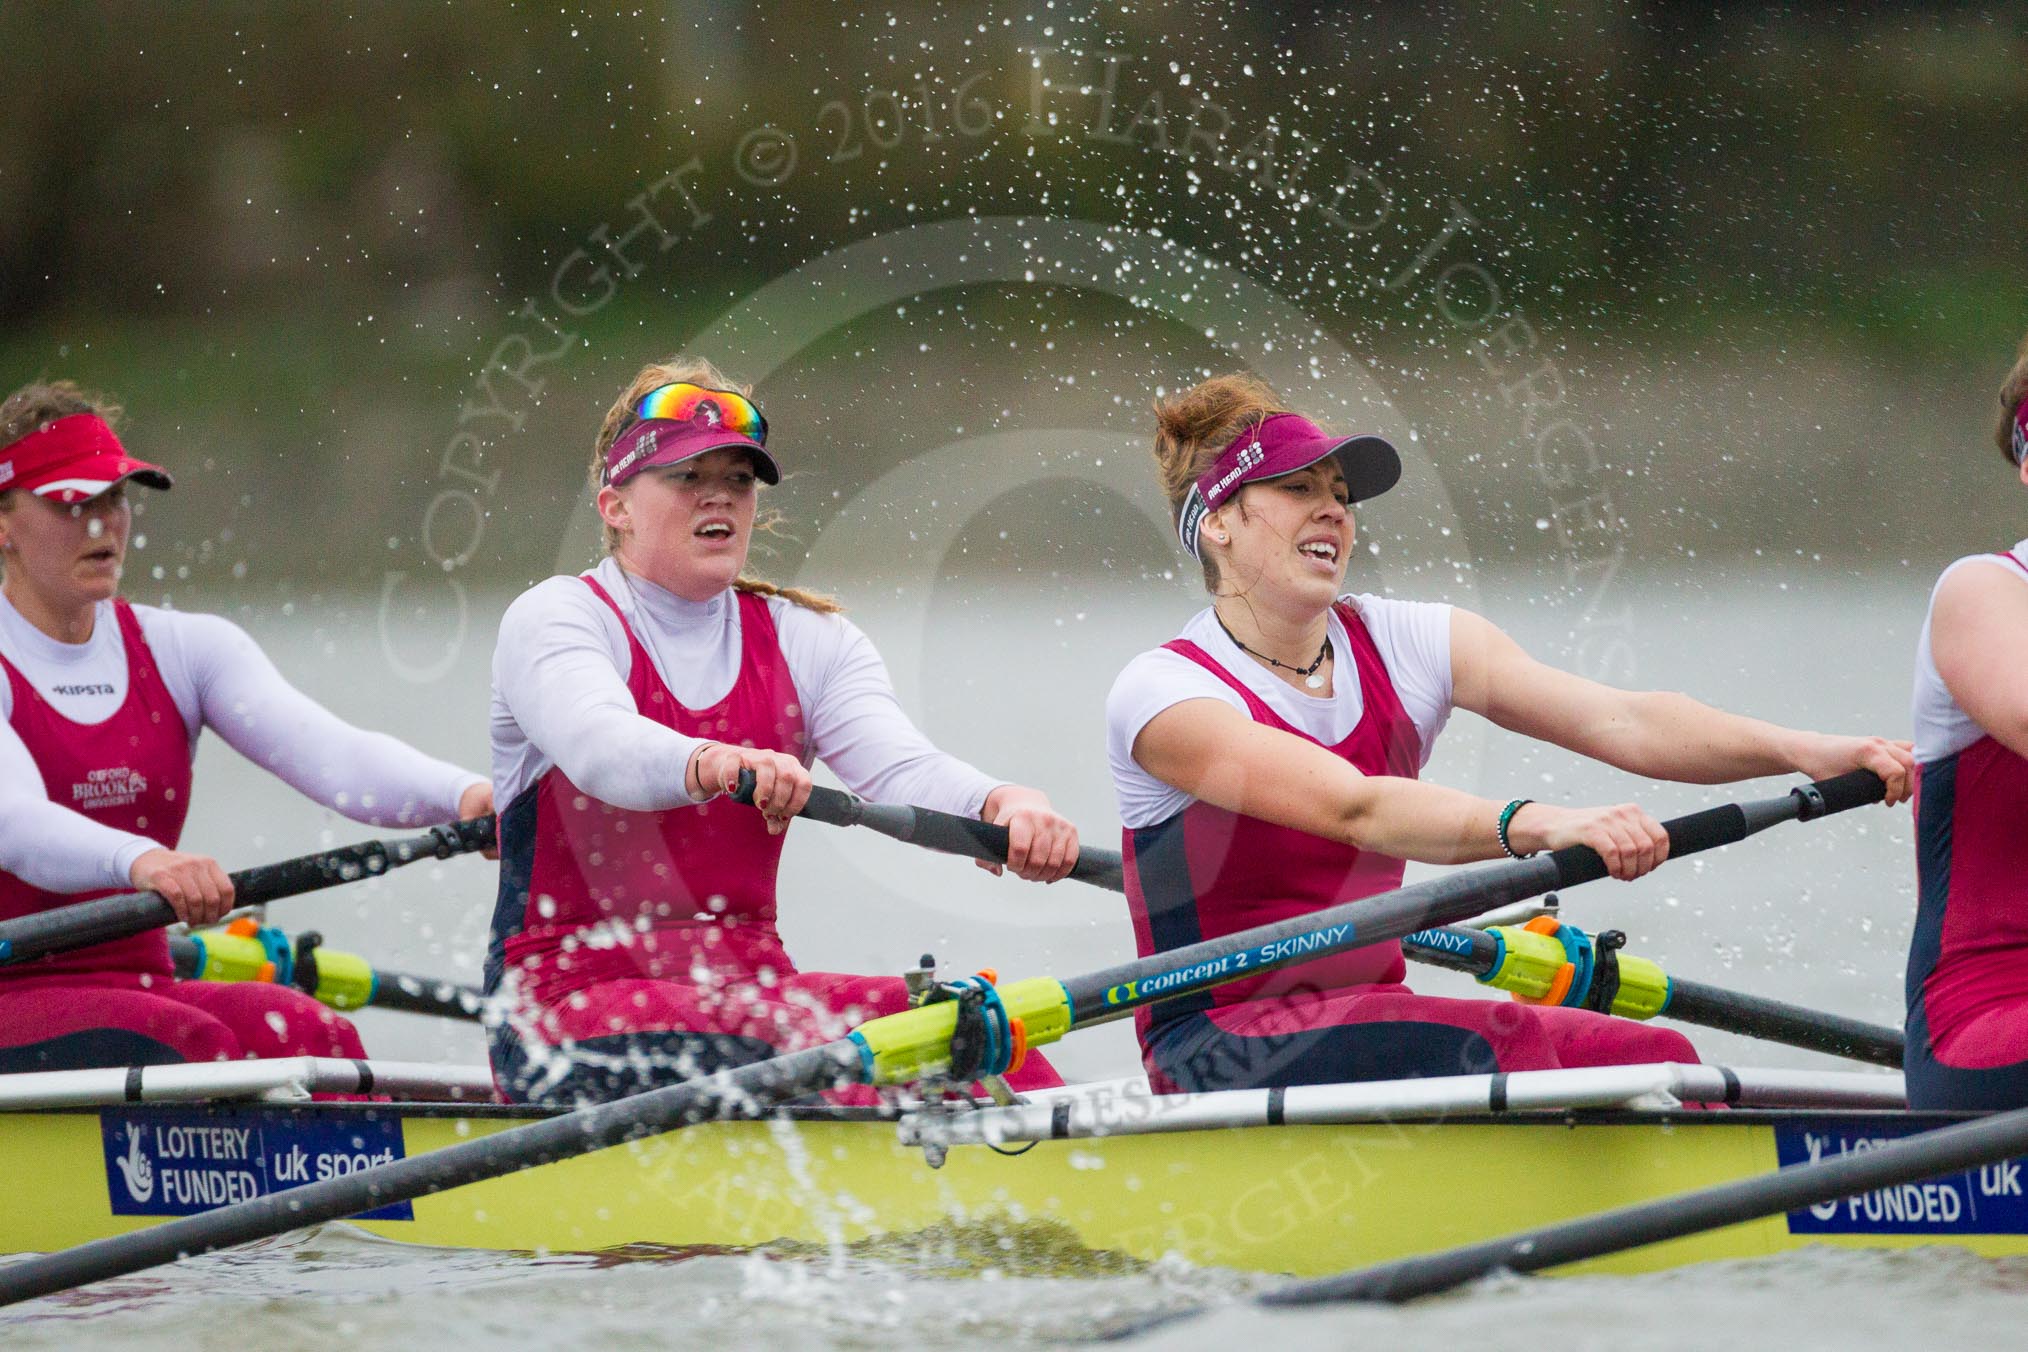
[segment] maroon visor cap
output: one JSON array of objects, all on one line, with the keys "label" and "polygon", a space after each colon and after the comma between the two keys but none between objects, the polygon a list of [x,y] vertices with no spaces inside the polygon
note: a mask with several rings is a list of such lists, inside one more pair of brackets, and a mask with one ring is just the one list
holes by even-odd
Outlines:
[{"label": "maroon visor cap", "polygon": [[1308,467],[1330,456],[1336,456],[1353,501],[1364,501],[1385,493],[1399,481],[1402,463],[1393,444],[1371,433],[1344,437],[1328,434],[1306,418],[1291,412],[1271,416],[1237,436],[1190,489],[1178,521],[1179,540],[1193,557],[1199,557],[1198,538],[1204,518],[1230,500],[1244,484],[1276,478]]}]

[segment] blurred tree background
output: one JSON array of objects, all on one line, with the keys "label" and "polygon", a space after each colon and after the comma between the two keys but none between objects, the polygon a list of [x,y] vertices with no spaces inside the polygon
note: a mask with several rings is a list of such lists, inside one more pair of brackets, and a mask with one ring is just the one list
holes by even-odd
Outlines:
[{"label": "blurred tree background", "polygon": [[[1929,563],[2013,535],[1987,425],[1991,393],[2028,321],[2019,142],[2028,120],[2028,10],[2003,5],[1566,3],[948,3],[879,6],[668,0],[611,8],[476,0],[154,4],[107,0],[12,0],[0,9],[0,369],[7,383],[68,374],[122,397],[135,445],[185,472],[152,560],[166,578],[372,585],[390,549],[415,543],[418,502],[488,356],[596,230],[622,231],[642,190],[696,159],[697,223],[672,194],[656,209],[684,238],[669,255],[641,244],[642,275],[571,325],[576,341],[515,435],[488,449],[508,478],[496,511],[546,525],[575,498],[597,413],[638,361],[674,349],[758,285],[852,240],[967,213],[1071,216],[1161,233],[1258,277],[1374,366],[1403,408],[1481,482],[1456,491],[1488,554],[1527,456],[1427,289],[1382,286],[1463,207],[1504,304],[1545,334],[1612,464],[1642,479],[1627,500],[1654,555],[1818,551],[1873,566]],[[1042,317],[1002,296],[974,300],[1011,342],[981,345],[962,396],[940,371],[876,365],[920,418],[960,423],[979,400],[1140,432],[1149,386],[1209,359],[1175,334],[1156,343],[1130,319],[1071,295]],[[833,495],[893,463],[864,426],[826,423],[827,392],[871,376],[847,334],[771,392],[797,409],[801,442],[858,456]],[[1206,100],[1280,167],[1219,171],[1191,152]],[[507,583],[548,571],[556,532],[503,529],[475,565]],[[1386,219],[1349,231],[1318,213],[1345,163],[1385,185]],[[793,132],[801,159],[778,183],[730,168],[762,127]],[[1087,89],[1118,58],[1106,135]],[[1298,158],[1329,169],[1296,184]]]}]

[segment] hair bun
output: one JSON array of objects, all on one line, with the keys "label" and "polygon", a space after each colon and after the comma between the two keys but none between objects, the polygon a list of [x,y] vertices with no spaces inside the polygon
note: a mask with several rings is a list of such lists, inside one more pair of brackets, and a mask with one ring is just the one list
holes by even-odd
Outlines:
[{"label": "hair bun", "polygon": [[1272,387],[1252,373],[1235,373],[1213,377],[1170,397],[1155,401],[1156,436],[1153,450],[1170,504],[1178,507],[1193,482],[1205,471],[1227,444],[1246,427],[1284,410]]}]

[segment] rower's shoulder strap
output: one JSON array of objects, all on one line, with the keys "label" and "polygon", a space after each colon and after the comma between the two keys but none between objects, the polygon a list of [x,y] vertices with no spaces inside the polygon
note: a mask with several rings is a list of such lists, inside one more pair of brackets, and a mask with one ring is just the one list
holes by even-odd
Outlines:
[{"label": "rower's shoulder strap", "polygon": [[588,586],[595,596],[614,612],[624,627],[632,628],[626,624],[626,617],[612,596],[591,572],[580,575],[580,580]]},{"label": "rower's shoulder strap", "polygon": [[2018,553],[2012,549],[2007,551],[1995,551],[1990,557],[2011,565],[2024,576],[2028,576],[2028,562],[2024,562]]},{"label": "rower's shoulder strap", "polygon": [[1257,694],[1193,641],[1178,637],[1162,645],[1163,650],[1173,652],[1200,666],[1227,685],[1244,699],[1250,715],[1255,721],[1288,730],[1287,725]]},{"label": "rower's shoulder strap", "polygon": [[598,599],[612,611],[620,626],[628,647],[630,660],[638,671],[642,669],[641,664],[646,663],[646,670],[654,670],[645,648],[626,614],[605,587],[590,572],[579,576]]},{"label": "rower's shoulder strap", "polygon": [[1363,656],[1369,656],[1384,668],[1385,663],[1381,660],[1379,646],[1366,622],[1358,605],[1349,595],[1334,603],[1333,608],[1356,652]]}]

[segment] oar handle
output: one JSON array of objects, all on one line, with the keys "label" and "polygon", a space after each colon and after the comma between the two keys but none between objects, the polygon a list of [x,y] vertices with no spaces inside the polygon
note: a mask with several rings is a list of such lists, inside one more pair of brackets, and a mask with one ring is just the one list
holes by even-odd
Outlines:
[{"label": "oar handle", "polygon": [[[1675,858],[1736,842],[1780,819],[1807,821],[1884,800],[1886,785],[1873,771],[1859,769],[1834,778],[1797,787],[1790,792],[1789,798],[1726,804],[1679,817],[1662,824],[1670,839],[1670,857]],[[1604,859],[1587,846],[1572,846],[1556,851],[1550,856],[1557,868],[1557,886],[1571,886],[1607,877]]]},{"label": "oar handle", "polygon": [[1886,782],[1871,770],[1858,769],[1825,781],[1819,781],[1793,789],[1792,795],[1802,800],[1802,806],[1797,819],[1805,821],[1884,801],[1886,792]]},{"label": "oar handle", "polygon": [[[905,805],[871,803],[839,790],[815,786],[800,816],[831,825],[865,827],[892,838],[936,851],[1002,864],[1007,862],[1011,836],[1006,826],[930,809]],[[1118,852],[1084,846],[1068,877],[1115,891],[1124,891],[1122,860]],[[751,805],[756,781],[751,770],[742,770],[732,795],[739,802]]]},{"label": "oar handle", "polygon": [[[369,841],[231,874],[237,905],[255,905],[378,875],[421,858],[443,858],[493,847],[497,820],[490,816],[434,827],[422,835],[391,841]],[[145,891],[115,895],[73,904],[0,923],[0,966],[18,964],[53,953],[104,943],[176,924],[179,918],[171,905],[156,892]]]}]

